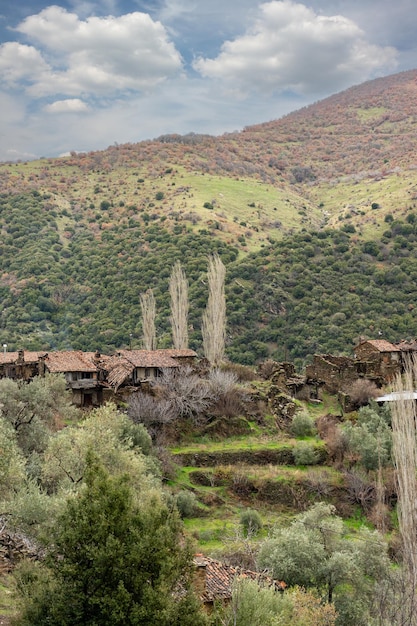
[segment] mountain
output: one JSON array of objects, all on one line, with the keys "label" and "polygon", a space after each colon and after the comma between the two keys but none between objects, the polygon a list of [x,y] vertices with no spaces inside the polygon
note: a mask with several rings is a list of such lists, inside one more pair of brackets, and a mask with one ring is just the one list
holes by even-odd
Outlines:
[{"label": "mountain", "polygon": [[190,282],[192,348],[201,349],[201,316],[207,297],[205,276],[208,253],[218,251],[227,267],[228,353],[233,360],[250,363],[269,356],[303,361],[315,352],[349,352],[359,336],[380,334],[392,341],[417,335],[416,300],[417,171],[416,167],[417,73],[416,69],[359,85],[277,120],[218,137],[194,134],[162,136],[153,141],[111,146],[108,150],[22,163],[0,163],[0,256],[1,338],[10,348],[53,349],[73,348],[110,350],[141,342],[139,294],[151,286],[156,292],[158,332],[161,347],[170,346],[168,281],[172,266],[180,258]]}]

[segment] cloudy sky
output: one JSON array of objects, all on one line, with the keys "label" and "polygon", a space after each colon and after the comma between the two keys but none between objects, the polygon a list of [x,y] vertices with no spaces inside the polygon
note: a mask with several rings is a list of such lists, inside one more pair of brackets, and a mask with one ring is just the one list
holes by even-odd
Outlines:
[{"label": "cloudy sky", "polygon": [[223,0],[70,0],[51,4],[42,0],[0,0],[0,160],[25,159],[105,148],[112,144],[152,139],[162,134],[196,132],[215,134],[237,130],[247,125],[270,120],[367,79],[417,67],[417,15],[415,0]]}]

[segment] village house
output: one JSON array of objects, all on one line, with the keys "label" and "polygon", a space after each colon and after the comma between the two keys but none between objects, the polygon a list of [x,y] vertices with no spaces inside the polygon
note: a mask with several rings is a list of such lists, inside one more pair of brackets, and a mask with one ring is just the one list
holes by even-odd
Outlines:
[{"label": "village house", "polygon": [[195,361],[197,354],[192,350],[161,349],[152,351],[144,350],[120,350],[113,357],[109,357],[106,363],[106,383],[116,394],[121,388],[138,387],[146,383],[151,383],[156,381],[161,375],[164,369],[175,369]]},{"label": "village house", "polygon": [[375,340],[365,340],[358,344],[354,349],[355,360],[369,364],[372,364],[375,370],[375,374],[379,374],[382,378],[385,384],[391,382],[397,373],[401,371],[402,366],[401,349],[397,346],[383,339],[377,339]]},{"label": "village house", "polygon": [[97,352],[84,352],[80,350],[70,351],[32,352],[21,350],[17,352],[0,352],[0,378],[9,378],[29,382],[36,376],[44,376],[48,373],[61,374],[66,378],[67,388],[71,390],[74,404],[80,407],[98,406],[107,400],[114,398],[115,394],[123,390],[127,392],[154,382],[160,377],[164,369],[177,368],[194,363],[198,354],[192,350],[161,349],[152,351],[140,350],[121,350],[111,357]]},{"label": "village house", "polygon": [[66,380],[67,386],[72,392],[73,402],[78,407],[99,406],[103,403],[102,384],[104,379],[103,358],[99,352],[65,351],[58,351],[46,353],[39,358],[39,375],[43,376],[48,373],[55,374],[63,374]]},{"label": "village house", "polygon": [[39,358],[46,353],[44,352],[33,352],[21,350],[15,352],[8,352],[6,351],[0,352],[0,378],[9,378],[19,380],[29,381],[39,374]]}]

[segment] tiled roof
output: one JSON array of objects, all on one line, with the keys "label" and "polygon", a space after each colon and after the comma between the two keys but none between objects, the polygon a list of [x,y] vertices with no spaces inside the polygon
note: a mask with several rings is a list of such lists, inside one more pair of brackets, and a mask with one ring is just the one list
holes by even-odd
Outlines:
[{"label": "tiled roof", "polygon": [[283,582],[274,580],[264,574],[255,572],[238,567],[234,567],[201,555],[196,555],[194,559],[194,564],[198,567],[205,567],[205,589],[201,597],[202,602],[213,602],[217,600],[226,600],[231,598],[233,582],[238,577],[243,577],[251,579],[275,588],[278,591],[283,591],[287,585]]},{"label": "tiled roof", "polygon": [[363,343],[358,345],[364,345],[362,344],[367,343],[371,345],[379,351],[382,352],[399,352],[400,350],[398,347],[391,343],[385,340],[381,339],[376,339],[378,340],[369,340],[364,342]]},{"label": "tiled roof", "polygon": [[[12,364],[16,362],[19,356],[19,352],[0,352],[0,364]],[[38,362],[40,356],[44,355],[46,352],[36,352],[24,351],[23,356],[24,362],[29,363],[34,363]]]},{"label": "tiled roof", "polygon": [[114,387],[116,391],[121,384],[132,374],[134,368],[133,364],[123,357],[119,356],[115,356],[110,358],[106,361],[105,368],[107,372],[106,381],[110,387]]},{"label": "tiled roof", "polygon": [[168,350],[156,350],[152,351],[142,350],[121,350],[118,354],[130,362],[134,367],[153,368],[151,367],[164,368],[170,368],[179,366],[177,362],[172,357],[167,354]]},{"label": "tiled roof", "polygon": [[67,351],[51,352],[46,355],[45,364],[50,373],[76,372],[97,372],[98,368],[91,355],[95,353],[84,353],[80,351]]}]

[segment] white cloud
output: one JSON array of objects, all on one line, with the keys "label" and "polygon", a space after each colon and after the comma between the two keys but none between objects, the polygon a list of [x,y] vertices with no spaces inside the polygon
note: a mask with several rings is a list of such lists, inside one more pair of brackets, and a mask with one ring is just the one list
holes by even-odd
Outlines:
[{"label": "white cloud", "polygon": [[304,94],[319,94],[327,91],[335,91],[355,82],[363,81],[381,70],[395,69],[396,51],[392,48],[373,45],[366,41],[365,34],[353,21],[340,15],[330,16],[317,15],[313,10],[289,0],[267,2],[260,6],[260,14],[253,27],[242,36],[224,43],[216,59],[201,58],[195,61],[194,68],[205,77],[221,79],[232,89],[237,89],[244,93],[259,91],[269,93],[288,91]]},{"label": "white cloud", "polygon": [[89,109],[88,105],[80,99],[75,98],[75,99],[58,100],[44,107],[47,112],[54,113],[77,113],[85,111]]},{"label": "white cloud", "polygon": [[44,60],[38,50],[32,46],[24,45],[14,42],[8,42],[0,45],[0,77],[3,82],[13,85],[17,84],[20,80],[34,80],[41,79],[42,75],[50,69],[48,65]]},{"label": "white cloud", "polygon": [[32,41],[36,42],[39,49],[14,43],[4,44],[0,70],[7,79],[27,78],[32,83],[28,93],[36,97],[58,94],[77,96],[82,94],[109,95],[124,91],[139,91],[149,89],[165,79],[179,74],[182,68],[182,58],[173,43],[169,41],[166,31],[160,22],[153,21],[149,15],[137,12],[115,17],[90,17],[84,20],[60,7],[51,6],[21,22],[16,30],[24,34]]}]

